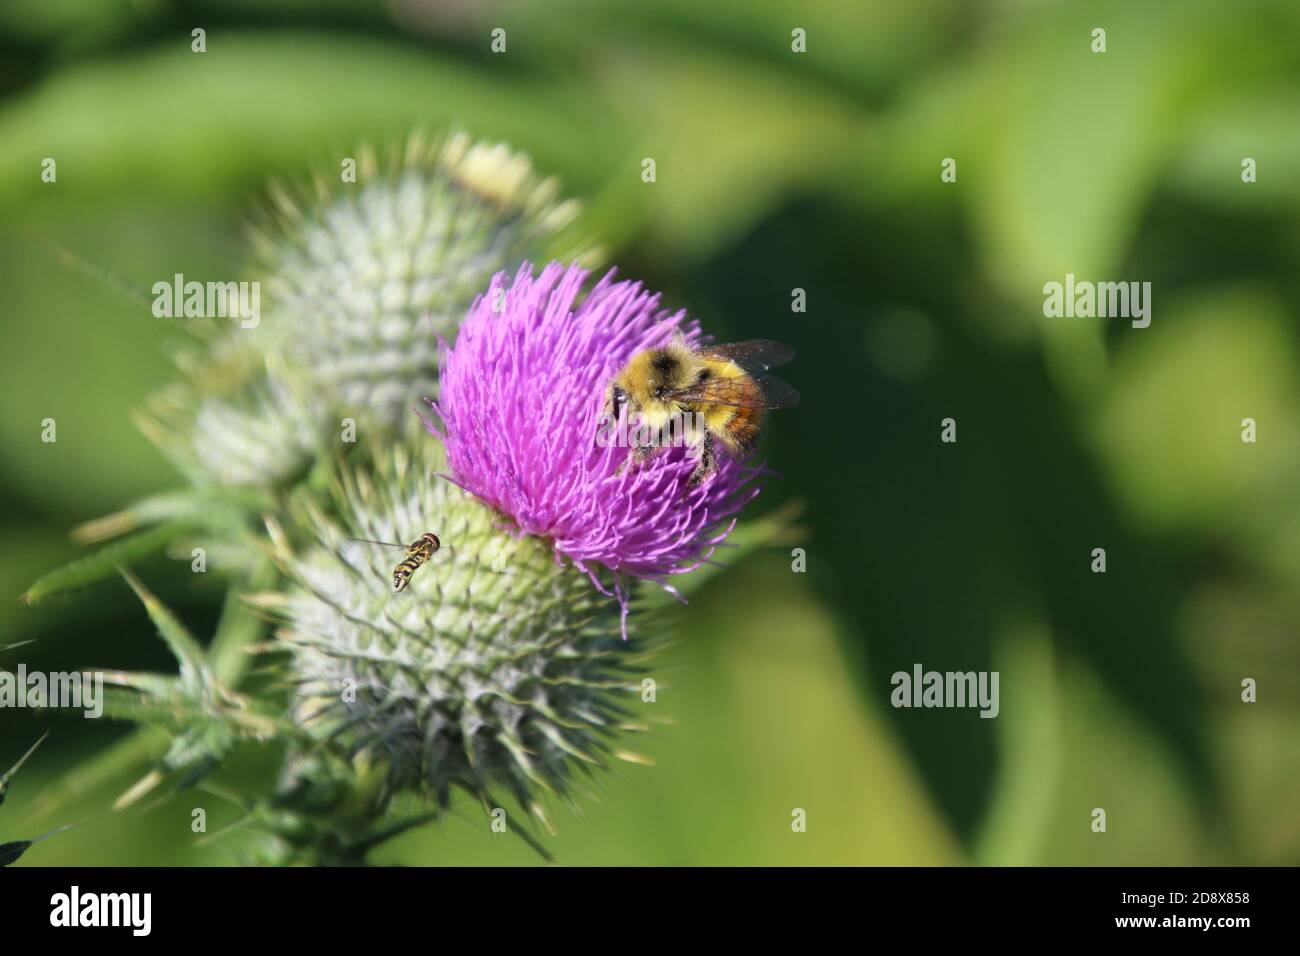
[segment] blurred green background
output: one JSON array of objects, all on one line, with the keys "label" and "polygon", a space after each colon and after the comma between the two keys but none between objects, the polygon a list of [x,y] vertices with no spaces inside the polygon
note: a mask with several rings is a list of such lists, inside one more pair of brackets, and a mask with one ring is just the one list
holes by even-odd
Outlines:
[{"label": "blurred green background", "polygon": [[[7,0],[0,8],[0,281],[4,296],[0,423],[3,501],[0,594],[13,595],[76,553],[68,529],[180,481],[127,416],[173,375],[165,348],[176,333],[137,303],[51,255],[50,240],[141,288],[172,275],[237,276],[246,256],[240,229],[269,177],[332,168],[358,144],[454,125],[522,147],[589,207],[587,220],[621,269],[687,307],[721,338],[778,337],[800,352],[786,377],[805,394],[801,408],[777,415],[763,451],[781,474],[757,508],[802,500],[799,540],[748,559],[701,590],[663,661],[656,713],[673,721],[637,743],[657,765],[618,767],[584,821],[560,812],[550,849],[565,864],[1300,864],[1300,26],[1295,2],[918,0],[904,4],[715,0],[497,2],[225,0],[198,3]],[[28,853],[23,865],[229,863],[232,845],[194,846],[189,810],[206,805],[213,831],[237,813],[206,793],[114,814],[111,801],[139,775],[124,773],[69,794],[77,773],[127,727],[8,709],[0,718],[0,765],[7,767],[47,727],[52,736],[17,779],[0,819],[0,841],[85,821]],[[111,582],[32,608],[0,601],[0,643],[36,641],[0,659],[7,668],[170,667],[166,651],[125,583]],[[999,669],[1002,714],[889,708],[890,674],[919,662],[935,670]],[[521,841],[491,838],[469,807],[384,849],[383,859],[413,863],[536,863]],[[1069,272],[1085,279],[1153,282],[1153,324],[1043,318],[1042,285]],[[222,582],[196,583],[185,562],[157,559],[138,570],[197,633],[211,633]],[[1259,703],[1240,702],[1241,678],[1259,680]],[[489,31],[507,29],[508,54],[489,53]],[[1092,548],[1107,548],[1108,573],[1089,573]],[[44,156],[58,159],[58,184],[39,181]],[[958,444],[939,443],[944,417],[958,420]],[[1258,420],[1258,444],[1240,442],[1242,418]],[[1092,807],[1107,809],[1108,833],[1090,832]],[[43,418],[58,420],[58,444],[39,441]],[[791,573],[792,545],[807,548],[807,572]],[[207,53],[189,51],[194,26],[207,29]],[[958,160],[957,182],[939,181],[944,157]],[[1091,52],[1092,28],[1107,29],[1107,53]],[[1242,158],[1258,161],[1258,182],[1241,182]],[[657,160],[657,183],[641,182],[642,158]],[[807,833],[790,831],[794,807],[808,811]],[[791,313],[792,289],[806,289],[807,313]],[[793,28],[807,30],[807,53],[791,52]]]}]

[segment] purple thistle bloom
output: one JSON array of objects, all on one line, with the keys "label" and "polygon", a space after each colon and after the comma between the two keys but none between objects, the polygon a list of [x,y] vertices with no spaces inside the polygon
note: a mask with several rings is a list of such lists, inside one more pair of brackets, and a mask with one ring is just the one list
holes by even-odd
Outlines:
[{"label": "purple thistle bloom", "polygon": [[474,301],[452,347],[443,344],[439,399],[432,404],[443,426],[427,425],[445,443],[452,480],[510,517],[520,532],[552,539],[557,556],[566,557],[605,592],[597,574],[601,566],[614,572],[614,590],[627,610],[623,575],[654,580],[669,590],[668,576],[692,570],[705,562],[733,529],[738,511],[760,491],[753,479],[762,471],[722,452],[716,473],[694,488],[687,482],[696,463],[690,448],[660,448],[648,462],[618,470],[628,459],[629,449],[597,440],[608,384],[634,353],[680,337],[690,344],[702,340],[698,322],[660,308],[660,297],[629,281],[614,281],[612,270],[582,299],[586,270],[553,262],[536,277],[526,262],[507,290],[505,273],[496,274],[487,293]]}]

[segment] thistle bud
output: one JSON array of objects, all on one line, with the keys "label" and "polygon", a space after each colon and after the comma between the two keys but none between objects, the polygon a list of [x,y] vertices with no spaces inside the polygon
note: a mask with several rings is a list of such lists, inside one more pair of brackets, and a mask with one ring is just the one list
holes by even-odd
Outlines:
[{"label": "thistle bud", "polygon": [[410,406],[438,393],[438,339],[453,339],[468,306],[496,271],[515,267],[523,257],[559,250],[585,258],[594,255],[570,238],[578,204],[558,199],[556,181],[536,176],[527,157],[500,144],[477,143],[460,133],[435,144],[413,136],[401,153],[382,159],[371,149],[359,151],[356,182],[316,183],[313,191],[273,187],[271,206],[251,233],[263,308],[256,324],[227,322],[211,327],[204,342],[177,355],[185,380],[155,398],[141,427],[195,483],[275,487],[293,483],[322,447],[341,438],[332,431],[347,422],[364,435],[390,435],[408,420]]},{"label": "thistle bud", "polygon": [[[502,515],[440,476],[426,454],[416,465],[397,449],[370,470],[342,473],[329,503],[302,494],[291,504],[292,526],[271,529],[276,552],[292,583],[285,592],[262,602],[277,609],[284,623],[279,635],[292,647],[295,720],[322,738],[339,740],[387,763],[394,786],[426,792],[444,807],[458,788],[493,806],[501,789],[541,816],[540,791],[568,797],[575,792],[575,766],[604,764],[610,756],[623,756],[610,737],[631,727],[628,718],[641,658],[639,641],[621,639],[619,603],[594,589],[582,571],[559,561],[545,540],[507,528]],[[413,572],[406,587],[394,594],[391,573],[405,552],[374,542],[410,542],[427,531],[435,532],[443,545]]]}]

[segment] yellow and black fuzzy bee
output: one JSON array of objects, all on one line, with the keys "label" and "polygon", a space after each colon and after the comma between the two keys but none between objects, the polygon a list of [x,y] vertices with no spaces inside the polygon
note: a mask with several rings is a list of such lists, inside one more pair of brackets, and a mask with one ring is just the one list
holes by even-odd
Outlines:
[{"label": "yellow and black fuzzy bee", "polygon": [[[617,421],[624,407],[640,416],[641,422],[656,430],[663,430],[673,419],[686,414],[693,416],[693,425],[687,429],[689,442],[699,449],[698,462],[689,483],[696,486],[717,470],[715,443],[741,456],[751,449],[757,440],[767,410],[795,406],[801,397],[794,388],[766,372],[793,359],[793,348],[767,339],[695,347],[680,339],[657,348],[646,349],[634,355],[608,386],[605,407],[610,419]],[[632,460],[645,461],[653,452],[652,447],[633,447]]]},{"label": "yellow and black fuzzy bee", "polygon": [[407,551],[407,556],[393,568],[393,584],[395,593],[403,590],[407,585],[412,575],[440,549],[441,543],[437,535],[431,532],[426,532],[410,544],[406,545],[360,538],[348,539]]}]

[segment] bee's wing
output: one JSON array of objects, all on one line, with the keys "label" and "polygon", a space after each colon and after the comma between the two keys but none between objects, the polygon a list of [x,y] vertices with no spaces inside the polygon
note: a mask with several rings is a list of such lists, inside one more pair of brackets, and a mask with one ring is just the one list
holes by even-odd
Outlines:
[{"label": "bee's wing", "polygon": [[742,408],[783,408],[798,405],[801,396],[795,389],[780,379],[765,375],[756,375],[746,379],[735,379],[714,377],[668,394],[672,400],[693,404],[708,404]]},{"label": "bee's wing", "polygon": [[773,340],[763,339],[757,339],[739,342],[717,344],[700,347],[699,355],[733,361],[747,371],[762,373],[788,362],[794,357],[794,350],[789,346]]},{"label": "bee's wing", "polygon": [[346,539],[350,541],[373,544],[396,549],[407,550],[407,545],[361,538],[350,537]]},{"label": "bee's wing", "polygon": [[774,376],[766,375],[755,375],[754,380],[763,396],[763,406],[769,408],[785,408],[797,406],[801,399],[800,393],[786,382]]}]

